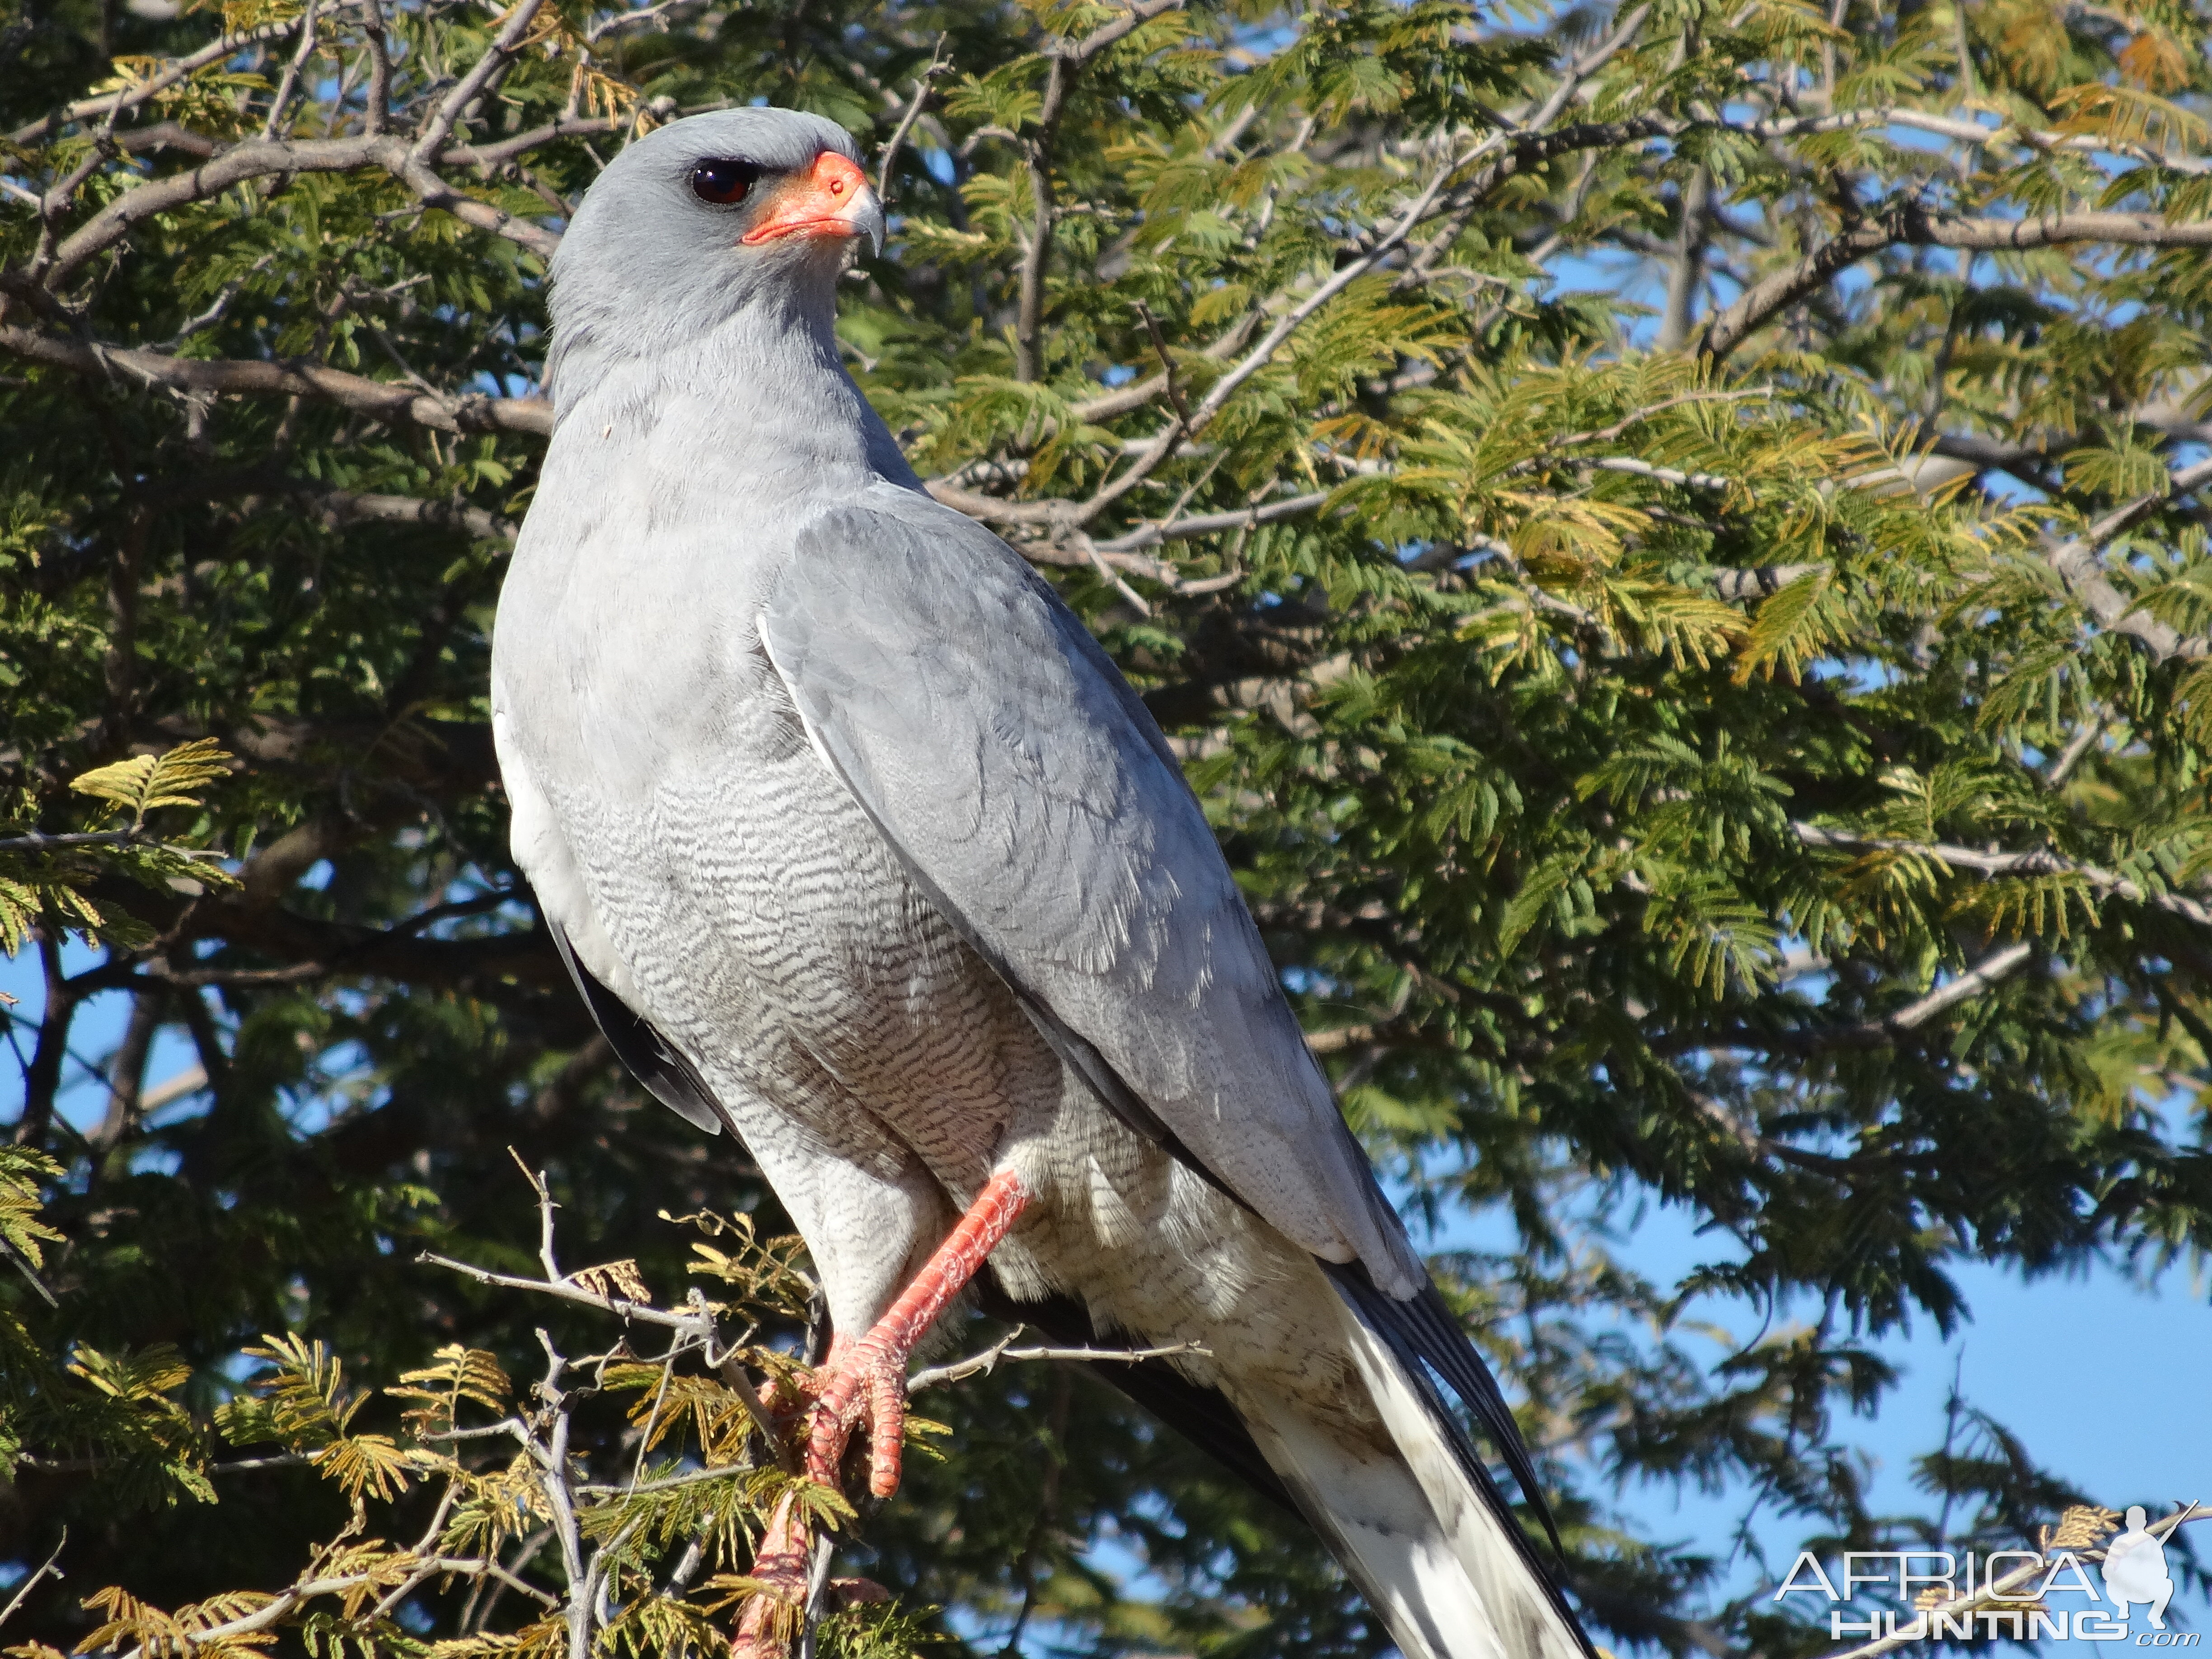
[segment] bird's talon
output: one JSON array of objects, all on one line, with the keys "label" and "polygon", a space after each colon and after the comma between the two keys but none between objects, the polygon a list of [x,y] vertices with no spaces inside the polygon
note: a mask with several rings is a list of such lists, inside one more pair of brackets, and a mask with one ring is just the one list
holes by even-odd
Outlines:
[{"label": "bird's talon", "polygon": [[854,1431],[865,1423],[868,1427],[871,1462],[870,1491],[879,1498],[894,1495],[900,1481],[905,1400],[905,1355],[871,1337],[857,1344],[827,1364],[828,1379],[820,1386],[806,1458],[808,1477],[822,1484],[839,1487],[841,1466]]}]

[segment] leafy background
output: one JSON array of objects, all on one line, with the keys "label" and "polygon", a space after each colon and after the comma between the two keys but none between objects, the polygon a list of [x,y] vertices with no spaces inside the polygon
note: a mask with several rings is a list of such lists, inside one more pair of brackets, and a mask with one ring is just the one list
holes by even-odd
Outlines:
[{"label": "leafy background", "polygon": [[[542,263],[610,146],[680,112],[759,98],[829,112],[889,154],[893,248],[850,280],[842,325],[853,365],[939,495],[1007,533],[1091,621],[1179,744],[1356,1126],[1443,1249],[1436,1265],[1514,1389],[1565,1514],[1582,1601],[1611,1643],[1777,1656],[1828,1644],[1765,1600],[1714,1510],[1680,1528],[1638,1494],[1705,1490],[1766,1549],[2019,1545],[2079,1499],[2166,1505],[2193,1492],[2070,1490],[1991,1420],[1929,1425],[1913,1489],[1870,1500],[1860,1447],[1905,1329],[1954,1329],[1964,1273],[2105,1271],[2164,1285],[2174,1319],[2204,1318],[2207,735],[2205,15],[2189,5],[1791,3],[1495,10],[1438,3],[1304,8],[477,4],[22,4],[0,22],[0,390],[5,809],[0,917],[41,983],[12,1013],[24,1174],[58,1237],[12,1282],[0,1557],[69,1571],[29,1585],[9,1639],[158,1646],[156,1611],[292,1584],[349,1515],[310,1438],[272,1460],[222,1431],[325,1344],[356,1389],[479,1352],[514,1378],[605,1337],[590,1316],[421,1267],[422,1250],[528,1273],[538,1223],[507,1148],[550,1175],[569,1261],[629,1261],[665,1305],[683,1295],[689,1238],[660,1216],[775,1206],[738,1157],[641,1099],[587,1028],[507,860],[483,699],[489,614],[544,434]],[[968,1647],[1364,1654],[1382,1639],[1314,1546],[1077,1367],[1012,1366],[940,1395],[944,1455],[865,1528],[864,1569]],[[342,1630],[274,1618],[281,1639],[500,1647],[528,1612],[424,1589]],[[72,783],[205,739],[231,759],[148,817]],[[578,1418],[582,1467],[635,1464],[641,1425],[604,1401]],[[1692,1243],[1641,1252],[1630,1220],[1657,1206]],[[403,1443],[398,1402],[376,1399],[355,1427]],[[1737,1336],[1723,1364],[1689,1318],[1714,1311]],[[543,1546],[514,1574],[557,1584]]]}]

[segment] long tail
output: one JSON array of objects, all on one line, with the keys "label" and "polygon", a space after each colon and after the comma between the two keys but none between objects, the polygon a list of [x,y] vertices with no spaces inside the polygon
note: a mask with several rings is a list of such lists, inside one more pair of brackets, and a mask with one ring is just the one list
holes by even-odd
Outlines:
[{"label": "long tail", "polygon": [[[1424,1328],[1441,1310],[1414,1310],[1375,1293],[1355,1268],[1334,1279],[1345,1307],[1346,1341],[1395,1450],[1350,1443],[1288,1408],[1247,1413],[1255,1439],[1295,1499],[1383,1618],[1407,1659],[1593,1659],[1595,1650],[1428,1374],[1431,1366],[1449,1376],[1468,1362],[1482,1366],[1455,1326],[1449,1339],[1464,1355],[1430,1356],[1441,1337]],[[1508,1419],[1509,1461],[1519,1473],[1527,1456]]]},{"label": "long tail", "polygon": [[[1304,1515],[1389,1627],[1407,1659],[1595,1659],[1595,1653],[1545,1564],[1510,1510],[1428,1373],[1431,1366],[1464,1398],[1530,1496],[1537,1491],[1526,1452],[1486,1366],[1439,1303],[1399,1304],[1375,1291],[1361,1268],[1325,1268],[1343,1311],[1344,1340],[1391,1444],[1346,1441],[1293,1401],[1243,1395],[1238,1401],[1183,1377],[1167,1359],[1104,1368],[1104,1377],[1267,1497]],[[1114,1346],[1120,1337],[1098,1328],[1081,1304],[1066,1297],[1015,1302],[988,1273],[977,1282],[978,1299],[986,1313],[1039,1330],[1056,1343],[1079,1346]]]}]

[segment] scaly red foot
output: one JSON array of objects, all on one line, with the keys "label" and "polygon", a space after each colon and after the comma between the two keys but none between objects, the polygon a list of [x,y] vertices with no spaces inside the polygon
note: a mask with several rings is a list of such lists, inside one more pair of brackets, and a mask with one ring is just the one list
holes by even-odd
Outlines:
[{"label": "scaly red foot", "polygon": [[843,1455],[854,1431],[865,1421],[870,1429],[871,1492],[879,1498],[895,1494],[901,1474],[906,1372],[912,1352],[947,1304],[963,1290],[1031,1200],[1027,1188],[1011,1170],[994,1174],[958,1224],[888,1311],[861,1340],[848,1347],[833,1346],[811,1429],[806,1461],[809,1477],[836,1486]]},{"label": "scaly red foot", "polygon": [[818,1395],[805,1462],[809,1478],[823,1485],[838,1486],[841,1468],[852,1433],[865,1423],[869,1431],[870,1491],[879,1498],[894,1495],[901,1480],[907,1354],[879,1338],[880,1324],[868,1337],[833,1355],[828,1364],[830,1374]]},{"label": "scaly red foot", "polygon": [[[912,1352],[945,1308],[968,1283],[1030,1201],[1031,1194],[1011,1170],[993,1175],[962,1219],[884,1317],[857,1343],[835,1339],[813,1391],[817,1400],[805,1458],[806,1476],[819,1484],[842,1489],[841,1466],[854,1431],[865,1422],[870,1430],[871,1492],[880,1498],[894,1495],[900,1481],[907,1367]],[[803,1620],[811,1558],[811,1534],[788,1495],[779,1504],[763,1537],[750,1576],[764,1585],[745,1606],[732,1649],[732,1659],[783,1659]],[[836,1581],[844,1601],[881,1600],[882,1589],[865,1580]]]},{"label": "scaly red foot", "polygon": [[732,1659],[784,1659],[800,1631],[807,1597],[812,1539],[788,1495],[776,1507],[761,1541],[750,1576],[763,1584],[745,1605],[732,1646]]}]

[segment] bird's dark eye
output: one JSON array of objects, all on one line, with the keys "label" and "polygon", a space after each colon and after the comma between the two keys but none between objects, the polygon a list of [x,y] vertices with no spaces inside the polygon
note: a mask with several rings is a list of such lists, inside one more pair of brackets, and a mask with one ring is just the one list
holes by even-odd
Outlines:
[{"label": "bird's dark eye", "polygon": [[742,202],[762,174],[763,169],[754,163],[732,158],[704,159],[695,166],[690,175],[691,189],[699,198],[712,204],[727,205]]}]

